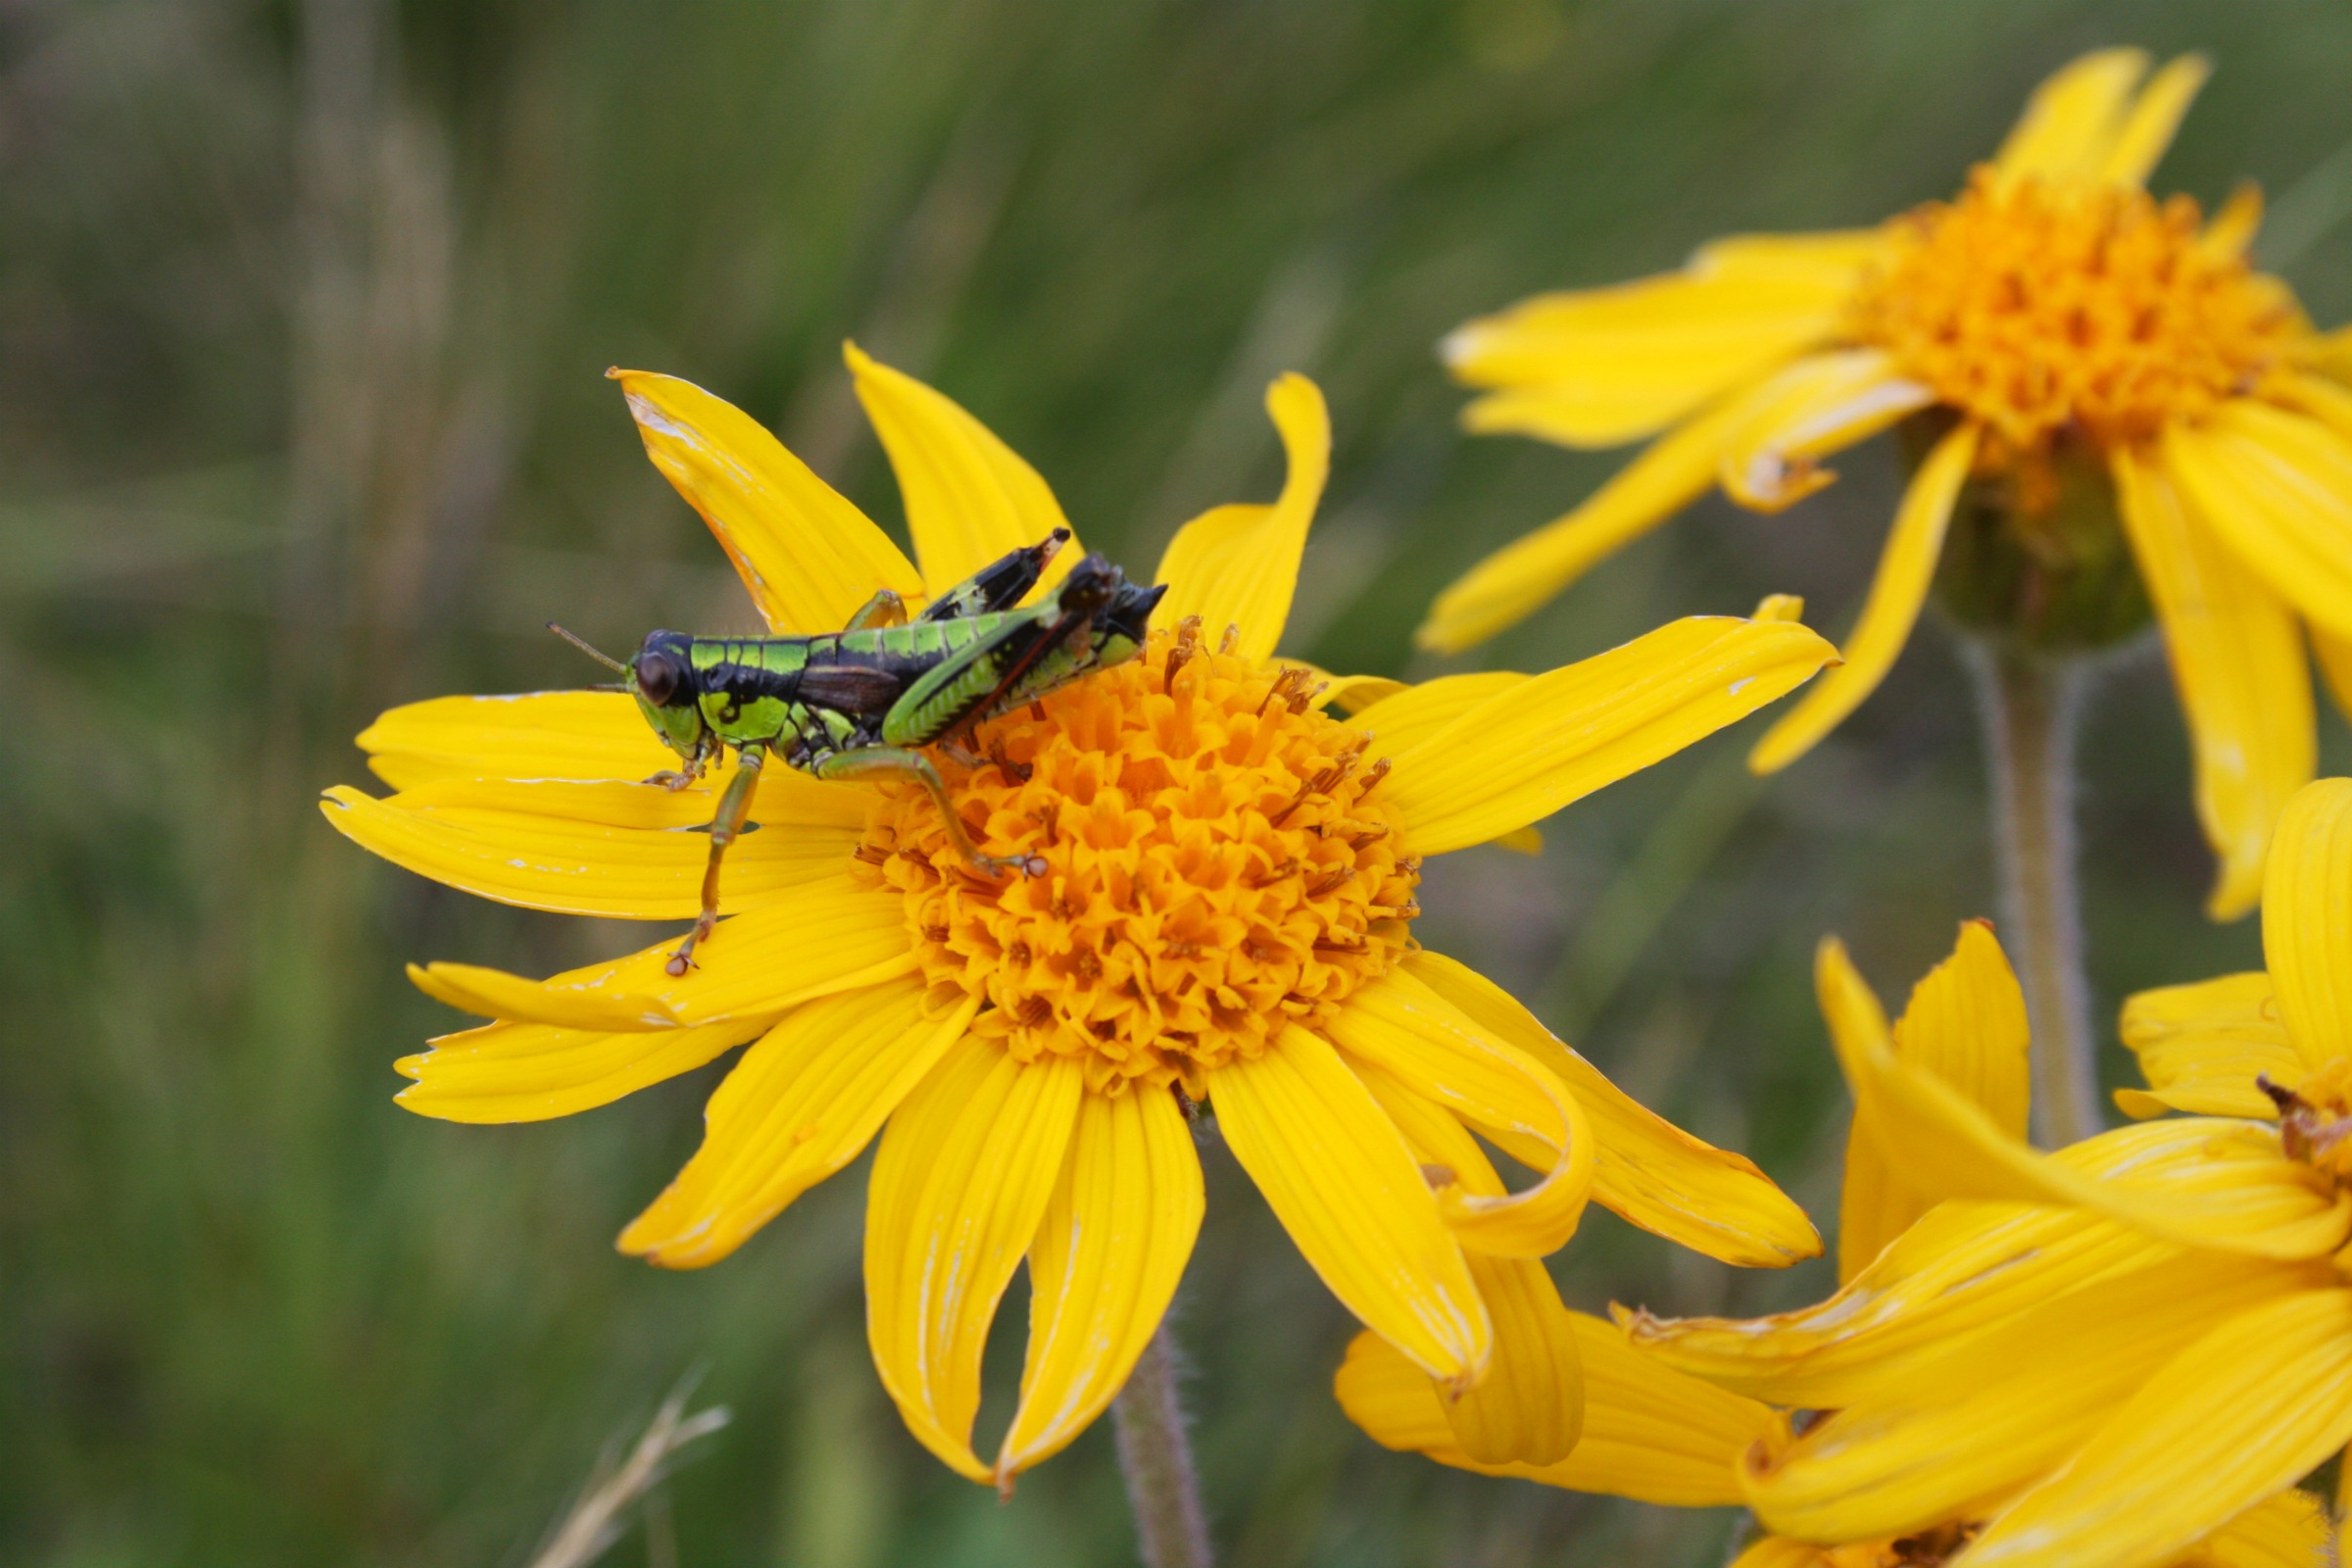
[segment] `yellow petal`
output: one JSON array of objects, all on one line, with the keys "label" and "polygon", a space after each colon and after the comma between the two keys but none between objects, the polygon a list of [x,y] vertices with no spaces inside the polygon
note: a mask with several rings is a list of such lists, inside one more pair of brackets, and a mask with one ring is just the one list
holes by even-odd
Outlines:
[{"label": "yellow petal", "polygon": [[925,1015],[923,985],[912,976],[813,1002],[790,1013],[752,1047],[718,1086],[706,1107],[703,1145],[664,1192],[623,1230],[618,1249],[671,1269],[707,1266],[728,1255],[803,1193],[857,1158],[888,1117],[962,1035],[977,1005],[968,1003],[943,1017]]},{"label": "yellow petal", "polygon": [[1084,1094],[1082,1066],[1073,1058],[1049,1056],[1033,1064],[1021,1064],[995,1042],[968,1040],[954,1050],[893,1114],[881,1140],[869,1186],[865,1249],[868,1337],[879,1374],[912,1434],[953,1469],[978,1482],[996,1480],[971,1447],[985,1340],[1004,1290],[1037,1234],[1054,1192]]},{"label": "yellow petal", "polygon": [[[1468,1255],[1472,1276],[1493,1322],[1494,1350],[1485,1379],[1474,1389],[1458,1394],[1413,1369],[1438,1401],[1454,1443],[1480,1464],[1552,1464],[1577,1446],[1585,1406],[1580,1357],[1555,1286],[1539,1260],[1472,1253]],[[1366,1061],[1349,1063],[1445,1195],[1456,1192],[1487,1201],[1501,1198],[1506,1187],[1482,1149],[1454,1113],[1406,1079]]]},{"label": "yellow petal", "polygon": [[[1810,629],[1785,621],[1751,621],[1731,617],[1688,617],[1596,657],[1539,675],[1494,696],[1435,732],[1399,747],[1384,734],[1372,742],[1370,756],[1394,760],[1395,775],[1381,787],[1406,822],[1405,837],[1416,854],[1435,854],[1481,843],[1547,816],[1574,801],[1678,752],[1786,694],[1836,657],[1828,644]],[[1349,721],[1371,730],[1383,704]]]},{"label": "yellow petal", "polygon": [[[379,801],[346,785],[328,789],[320,806],[330,824],[360,846],[411,871],[468,893],[518,906],[558,912],[641,920],[687,919],[697,915],[709,851],[708,835],[685,828],[648,830],[526,812],[421,805],[407,795]],[[858,844],[857,829],[807,830],[763,824],[734,845],[724,864],[723,906],[730,913],[748,912],[788,901],[805,885],[838,875]]]},{"label": "yellow petal", "polygon": [[[438,776],[405,789],[387,803],[408,810],[521,814],[559,823],[644,830],[699,830],[709,825],[737,766],[731,758],[697,782],[675,790],[660,784],[610,779],[582,780],[505,776]],[[797,834],[835,838],[861,834],[876,796],[857,784],[821,781],[781,765],[761,772],[754,796],[750,819],[763,828],[780,827]]]},{"label": "yellow petal", "polygon": [[1674,1126],[1629,1098],[1591,1063],[1557,1039],[1501,988],[1451,958],[1427,951],[1408,956],[1402,968],[1496,1038],[1515,1046],[1564,1084],[1583,1107],[1594,1130],[1596,1148],[1593,1198],[1629,1222],[1708,1255],[1742,1266],[1781,1267],[1821,1252],[1821,1241],[1803,1211],[1743,1155],[1714,1148]]},{"label": "yellow petal", "polygon": [[1953,1568],[2114,1568],[2167,1559],[2258,1500],[2294,1483],[2352,1437],[2352,1293],[2334,1288],[2292,1294],[2225,1320],[2147,1382],[2053,1480],[2030,1493],[1953,1560]]},{"label": "yellow petal", "polygon": [[2317,1067],[2352,1054],[2352,973],[2347,973],[2345,956],[2352,951],[2352,779],[2330,778],[2312,783],[2289,802],[2274,838],[2263,895],[2264,948],[2278,1013],[2288,1038],[2308,1066]]},{"label": "yellow petal", "polygon": [[[2022,1139],[2026,1134],[2030,1089],[2028,1025],[2022,991],[1987,923],[1964,922],[1954,953],[1921,981],[1891,1035],[1896,1054],[1935,1074],[1984,1109],[2007,1136]],[[1910,1179],[1906,1167],[1883,1153],[1881,1132],[1865,1123],[1867,1112],[1859,1104],[1847,1144],[1839,1225],[1839,1279],[1848,1280],[1945,1194],[1924,1189]]]},{"label": "yellow petal", "polygon": [[1810,1544],[1768,1535],[1758,1538],[1740,1551],[1727,1568],[1823,1568],[1827,1559],[1822,1549]]},{"label": "yellow petal", "polygon": [[1446,1220],[1465,1249],[1480,1253],[1535,1259],[1555,1250],[1573,1235],[1592,1187],[1595,1153],[1594,1137],[1583,1109],[1556,1077],[1513,1045],[1494,1037],[1401,968],[1355,992],[1325,1026],[1331,1040],[1352,1058],[1381,1067],[1419,1094],[1471,1122],[1505,1148],[1540,1150],[1538,1183],[1515,1196],[1478,1194],[1448,1183],[1439,1193]]},{"label": "yellow petal", "polygon": [[2352,443],[2315,419],[2242,398],[2227,404],[2202,427],[2175,426],[2166,434],[2163,465],[2189,497],[2202,520],[2283,599],[2338,636],[2352,636]]},{"label": "yellow petal", "polygon": [[2237,1518],[2199,1544],[2199,1550],[2214,1568],[2328,1568],[2330,1532],[2323,1504],[2309,1493],[2290,1488],[2245,1510]]},{"label": "yellow petal", "polygon": [[801,1002],[910,972],[914,962],[901,899],[854,882],[845,871],[803,885],[773,906],[722,920],[711,939],[696,950],[694,967],[682,978],[665,972],[674,942],[538,981],[468,965],[442,963],[411,968],[411,979],[430,996],[481,1015],[567,1027],[620,1031],[675,1027],[741,1017],[772,1017]]},{"label": "yellow petal", "polygon": [[2129,998],[2120,1020],[2123,1043],[2136,1054],[2148,1091],[2117,1091],[2118,1103],[2133,1116],[2153,1116],[2172,1108],[2210,1116],[2275,1117],[2278,1105],[2255,1085],[2258,1075],[2292,1090],[2308,1071],[2279,1019],[2269,973],[2254,971],[2198,983],[2142,992]]},{"label": "yellow petal", "polygon": [[1165,626],[1199,613],[1213,642],[1229,624],[1241,628],[1240,652],[1250,659],[1271,659],[1288,617],[1307,534],[1328,476],[1331,437],[1328,412],[1320,389],[1303,375],[1288,372],[1270,385],[1265,404],[1285,447],[1289,468],[1281,495],[1272,506],[1229,506],[1213,510],[1182,527],[1161,559],[1155,579],[1168,587],[1156,618]]},{"label": "yellow petal", "polygon": [[702,1066],[760,1032],[758,1020],[731,1020],[690,1029],[616,1032],[556,1028],[542,1024],[497,1023],[434,1039],[428,1052],[399,1059],[396,1069],[416,1081],[396,1096],[396,1102],[418,1114],[463,1123],[510,1123],[551,1119],[601,1106],[650,1085]]},{"label": "yellow petal", "polygon": [[1837,1408],[1864,1400],[2046,1299],[2121,1270],[2145,1267],[2181,1250],[2096,1214],[2033,1204],[1947,1202],[1931,1211],[1830,1298],[1815,1305],[1757,1319],[1659,1319],[1642,1312],[1629,1316],[1634,1343],[1668,1365],[1756,1397],[1804,1408]]},{"label": "yellow petal", "polygon": [[2031,97],[2025,112],[1998,151],[1993,164],[2004,188],[2027,176],[2054,180],[2094,177],[2116,144],[2129,103],[2151,62],[2143,50],[2118,48],[2083,55],[2047,78]]},{"label": "yellow petal", "polygon": [[1276,661],[1280,665],[1304,670],[1317,682],[1311,698],[1317,706],[1339,708],[1343,713],[1354,713],[1373,704],[1411,689],[1408,683],[1394,678],[1369,675],[1336,675],[1304,661],[1284,658]]},{"label": "yellow petal", "polygon": [[396,789],[407,790],[445,777],[639,781],[677,764],[677,757],[655,735],[627,695],[564,690],[509,696],[453,696],[411,704],[387,710],[356,738],[374,771]]},{"label": "yellow petal", "polygon": [[1742,400],[1735,398],[1660,437],[1577,508],[1492,555],[1440,593],[1414,638],[1418,647],[1441,653],[1458,653],[1513,625],[1556,596],[1600,560],[1624,547],[1704,493],[1714,483],[1725,437],[1742,415]]},{"label": "yellow petal", "polygon": [[1963,1348],[1898,1392],[1868,1396],[1812,1427],[1782,1456],[1742,1467],[1747,1500],[1765,1524],[1778,1533],[1825,1543],[1897,1537],[1977,1512],[1984,1499],[2009,1494],[2062,1461],[2157,1369],[2222,1319],[2299,1287],[2308,1271],[2192,1253],[2097,1283],[2023,1314]]},{"label": "yellow petal", "polygon": [[2088,1207],[2164,1240],[2289,1260],[2320,1255],[2343,1244],[2352,1196],[2326,1193],[2310,1168],[2282,1154],[2276,1130],[2253,1123],[2200,1119],[2148,1123],[2113,1131],[2084,1142],[2109,1149],[2132,1148],[2139,1157],[2125,1176],[2097,1180],[2005,1133],[1985,1112],[1940,1079],[1897,1058],[1868,1018],[1877,1005],[1834,938],[1822,947],[1818,972],[1824,1013],[1860,1107],[1887,1159],[1901,1161],[1914,1180],[1953,1197]]},{"label": "yellow petal", "polygon": [[1714,277],[1744,276],[1814,280],[1827,287],[1849,289],[1859,284],[1863,272],[1886,257],[1889,242],[1883,228],[1806,232],[1739,234],[1708,241],[1696,249],[1687,267],[1691,274]]},{"label": "yellow petal", "polygon": [[1501,695],[1522,687],[1531,677],[1509,671],[1481,671],[1438,677],[1389,694],[1351,713],[1348,721],[1356,728],[1376,737],[1391,754],[1410,749]]},{"label": "yellow petal", "polygon": [[1422,1453],[1442,1463],[1489,1474],[1528,1479],[1570,1490],[1619,1495],[1667,1506],[1719,1506],[1739,1500],[1736,1472],[1740,1456],[1758,1445],[1771,1448],[1787,1442],[1787,1426],[1772,1408],[1667,1368],[1629,1348],[1621,1331],[1601,1319],[1561,1309],[1584,1367],[1585,1414],[1583,1438],[1565,1459],[1546,1465],[1480,1463],[1461,1450],[1435,1387],[1394,1348],[1369,1332],[1356,1336],[1335,1380],[1335,1392],[1348,1417],[1385,1447]]},{"label": "yellow petal", "polygon": [[[843,348],[858,396],[887,453],[903,495],[908,526],[927,591],[935,596],[1013,551],[1032,546],[1068,522],[1048,485],[1029,465],[959,405],[926,384],[872,359],[852,342]],[[1082,553],[1073,538],[1049,567],[1041,587],[1058,578]]]},{"label": "yellow petal", "polygon": [[2320,666],[2328,689],[2338,711],[2352,719],[2352,638],[2340,637],[2317,625],[2308,628],[2314,655]]},{"label": "yellow petal", "polygon": [[1115,1096],[1084,1095],[1070,1150],[1029,1255],[1032,1290],[1029,1342],[1018,1409],[995,1464],[998,1486],[1065,1446],[1111,1402],[1153,1335],[1184,1273],[1204,1210],[1202,1178],[1190,1128],[1172,1094],[1138,1090]]},{"label": "yellow petal", "polygon": [[2314,368],[2340,381],[2352,381],[2352,325],[2346,325],[2322,334],[2312,346],[2310,362]]},{"label": "yellow petal", "polygon": [[2142,185],[2171,144],[2180,122],[2211,73],[2211,64],[2204,56],[2191,54],[2175,58],[2153,74],[2132,101],[2096,170],[2096,176],[2111,183]]},{"label": "yellow petal", "polygon": [[921,581],[912,565],[881,530],[741,410],[688,382],[655,373],[614,369],[607,373],[619,381],[651,461],[706,521],[727,553],[772,631],[801,635],[837,630],[878,591],[887,588],[910,597],[920,593]]},{"label": "yellow petal", "polygon": [[1293,1025],[1256,1059],[1238,1059],[1213,1070],[1209,1086],[1218,1122],[1232,1149],[1306,1259],[1341,1302],[1431,1375],[1466,1390],[1483,1376],[1492,1348],[1492,1326],[1461,1252],[1403,1138],[1328,1042]]},{"label": "yellow petal", "polygon": [[1464,426],[1477,433],[1523,433],[1574,447],[1608,447],[1654,433],[1740,383],[1762,375],[1834,332],[1854,286],[1855,270],[1740,265],[1756,252],[1721,252],[1714,266],[1593,290],[1541,295],[1457,329],[1441,348],[1455,378],[1472,386],[1504,388],[1473,402],[1463,413]]},{"label": "yellow petal", "polygon": [[2217,919],[2233,919],[2251,909],[2259,899],[2264,856],[2278,813],[2294,791],[2310,781],[2316,768],[2316,731],[2308,662],[2298,625],[2284,603],[2209,530],[2191,519],[2169,476],[2120,450],[2113,465],[2126,530],[2161,625],[2194,751],[2198,816],[2222,862],[2207,911]]},{"label": "yellow petal", "polygon": [[1875,434],[1935,400],[1929,388],[1900,376],[1886,352],[1873,349],[1848,349],[1808,356],[1784,369],[1744,401],[1741,421],[1727,434],[1718,468],[1726,494],[1749,508],[1773,514],[1829,485],[1837,476],[1819,461]]},{"label": "yellow petal", "polygon": [[1799,758],[1864,701],[1884,679],[1907,640],[1933,579],[1953,507],[1974,460],[1979,441],[1977,427],[1964,423],[1942,437],[1907,488],[1856,627],[1841,650],[1842,663],[1774,725],[1750,755],[1750,766],[1758,773],[1774,772]]}]

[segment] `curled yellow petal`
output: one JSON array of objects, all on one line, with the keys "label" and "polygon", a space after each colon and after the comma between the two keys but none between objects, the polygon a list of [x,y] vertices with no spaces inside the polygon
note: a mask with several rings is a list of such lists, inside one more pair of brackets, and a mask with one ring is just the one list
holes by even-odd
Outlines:
[{"label": "curled yellow petal", "polygon": [[1160,562],[1155,580],[1168,587],[1156,618],[1166,626],[1198,613],[1213,641],[1228,625],[1240,627],[1239,651],[1250,659],[1271,659],[1287,620],[1305,540],[1328,476],[1331,441],[1329,416],[1321,391],[1305,376],[1288,372],[1270,385],[1265,402],[1287,453],[1288,472],[1280,497],[1269,507],[1219,507],[1180,528]]},{"label": "curled yellow petal", "polygon": [[1890,358],[1881,349],[1847,349],[1808,356],[1784,369],[1743,401],[1740,420],[1727,434],[1719,464],[1720,480],[1727,495],[1752,509],[1774,514],[1831,484],[1836,476],[1821,461],[1881,431],[1935,400],[1930,388],[1899,375]]},{"label": "curled yellow petal", "polygon": [[1209,1086],[1217,1120],[1238,1158],[1316,1273],[1347,1307],[1430,1375],[1466,1390],[1482,1378],[1492,1349],[1492,1326],[1459,1247],[1403,1138],[1329,1043],[1293,1025],[1258,1058],[1234,1060],[1212,1071]]},{"label": "curled yellow petal", "polygon": [[1973,464],[1980,438],[1975,425],[1962,424],[1943,436],[1907,488],[1856,627],[1840,651],[1843,662],[1774,724],[1750,755],[1750,767],[1758,773],[1775,772],[1800,757],[1863,702],[1883,680],[1906,643],[1932,582],[1952,510]]},{"label": "curled yellow petal", "polygon": [[2352,441],[2314,418],[2245,398],[2227,403],[2202,426],[2176,425],[2166,433],[2161,454],[2164,467],[2187,494],[2204,522],[2280,597],[2337,636],[2352,636]]},{"label": "curled yellow petal", "polygon": [[1052,1056],[1024,1065],[994,1042],[967,1040],[956,1047],[892,1115],[880,1144],[869,1185],[865,1246],[868,1339],[880,1376],[911,1433],[950,1467],[975,1481],[994,1482],[997,1474],[972,1451],[971,1434],[979,1403],[982,1352],[1002,1295],[1037,1234],[1055,1190],[1084,1095],[1082,1067],[1075,1059]]},{"label": "curled yellow petal", "polygon": [[396,1096],[396,1102],[417,1114],[457,1122],[489,1124],[536,1121],[568,1115],[607,1104],[639,1089],[700,1067],[760,1032],[760,1021],[740,1019],[686,1029],[609,1031],[559,1028],[543,1024],[502,1022],[437,1038],[426,1053],[400,1058],[395,1069],[416,1081]]},{"label": "curled yellow petal", "polygon": [[2164,632],[2166,650],[2192,740],[2198,817],[2222,863],[2207,909],[2215,918],[2236,918],[2256,905],[2271,832],[2289,796],[2312,778],[2316,764],[2315,719],[2308,661],[2299,627],[2284,602],[2208,529],[2190,517],[2171,477],[2127,451],[2116,454],[2113,465],[2125,529]]},{"label": "curled yellow petal", "polygon": [[[926,384],[871,358],[852,342],[843,349],[858,394],[890,460],[905,502],[907,524],[927,591],[935,596],[1007,554],[1034,545],[1067,521],[1050,488],[1036,470],[959,405]],[[1049,566],[1041,588],[1058,578],[1081,554],[1074,538]]]},{"label": "curled yellow petal", "polygon": [[[1632,1100],[1588,1060],[1561,1042],[1510,995],[1476,971],[1443,955],[1423,950],[1406,957],[1402,968],[1494,1037],[1516,1046],[1568,1088],[1592,1123],[1596,1146],[1593,1198],[1629,1222],[1713,1257],[1743,1266],[1782,1267],[1821,1252],[1821,1240],[1802,1210],[1746,1157],[1696,1139]],[[1515,1157],[1542,1163],[1542,1145],[1513,1147],[1507,1133],[1496,1139]]]},{"label": "curled yellow petal", "polygon": [[650,459],[705,520],[727,553],[772,631],[805,634],[838,630],[880,589],[914,597],[922,584],[912,565],[880,529],[742,411],[691,383],[652,372],[613,369]]},{"label": "curled yellow petal", "polygon": [[1159,1325],[1191,1254],[1204,1209],[1201,1172],[1189,1126],[1170,1093],[1138,1090],[1112,1097],[1089,1094],[1082,1099],[1067,1159],[1028,1255],[1032,1286],[1029,1338],[1019,1407],[1000,1448],[994,1472],[999,1486],[1066,1446],[1111,1402]]},{"label": "curled yellow petal", "polygon": [[2279,1017],[2289,1039],[2307,1065],[2316,1067],[2352,1054],[2352,972],[2347,972],[2346,955],[2352,952],[2352,779],[2332,778],[2311,783],[2288,803],[2273,840],[2263,895],[2264,947]]},{"label": "curled yellow petal", "polygon": [[922,984],[911,976],[808,1004],[790,1013],[754,1044],[720,1084],[706,1106],[703,1146],[654,1203],[622,1230],[618,1250],[670,1268],[703,1267],[726,1257],[797,1198],[858,1156],[889,1116],[961,1036],[976,1006],[969,1003],[941,1018],[925,1014]]},{"label": "curled yellow petal", "polygon": [[2296,1088],[2308,1069],[2278,1017],[2270,974],[2257,970],[2204,982],[2141,992],[2127,1000],[2121,1018],[2122,1042],[2136,1054],[2148,1090],[2118,1090],[2118,1104],[2133,1116],[2153,1116],[2172,1109],[2216,1116],[2264,1117],[2277,1115],[2277,1105],[2256,1084],[2264,1075],[2282,1088]]}]

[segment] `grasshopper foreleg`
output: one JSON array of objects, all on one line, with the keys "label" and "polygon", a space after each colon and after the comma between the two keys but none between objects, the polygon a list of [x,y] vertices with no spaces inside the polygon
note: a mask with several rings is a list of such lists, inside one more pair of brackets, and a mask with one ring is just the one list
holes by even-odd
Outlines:
[{"label": "grasshopper foreleg", "polygon": [[683,976],[692,964],[692,955],[698,946],[710,938],[718,917],[721,869],[726,851],[740,835],[749,812],[765,756],[764,748],[749,744],[739,751],[738,770],[725,791],[709,829],[709,852],[701,893],[701,906],[695,929],[669,957],[665,969],[671,976]]},{"label": "grasshopper foreleg", "polygon": [[972,841],[934,763],[919,752],[885,746],[868,746],[825,756],[807,769],[820,779],[841,780],[889,775],[915,780],[927,790],[940,812],[952,845],[965,859],[989,876],[1015,869],[1033,877],[1045,874],[1047,867],[1042,858],[1033,856],[995,857],[983,853]]}]

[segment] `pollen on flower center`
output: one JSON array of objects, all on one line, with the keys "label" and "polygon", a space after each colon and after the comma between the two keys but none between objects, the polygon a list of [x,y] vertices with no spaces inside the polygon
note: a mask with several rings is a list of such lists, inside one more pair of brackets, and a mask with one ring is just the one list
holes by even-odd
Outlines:
[{"label": "pollen on flower center", "polygon": [[1895,226],[1892,258],[1864,281],[1856,306],[1856,336],[1887,350],[1904,372],[1986,426],[1995,436],[1993,456],[2029,454],[2070,425],[2104,447],[2143,439],[2173,420],[2194,418],[2226,399],[2251,391],[2278,367],[2306,327],[2285,286],[2248,267],[2236,248],[2204,238],[2194,200],[2177,195],[2159,204],[2140,188],[2108,185],[2055,188],[2030,179],[2004,190],[1981,168],[1959,200],[1921,207]]},{"label": "pollen on flower center", "polygon": [[863,873],[900,892],[925,977],[984,1003],[976,1031],[997,1036],[1023,1061],[1052,1054],[1082,1058],[1090,1086],[1106,1093],[1181,1080],[1200,1099],[1207,1068],[1260,1052],[1285,1025],[1326,1019],[1356,987],[1381,974],[1407,946],[1419,862],[1404,854],[1378,788],[1387,765],[1361,761],[1368,739],[1316,708],[1307,675],[1201,645],[1194,621],[1153,635],[1140,659],[1095,674],[983,729],[973,744],[989,760],[971,770],[950,768],[950,790],[977,840],[995,854],[1036,856],[1045,874],[983,878],[955,852],[928,798],[913,790],[881,798],[857,856]]},{"label": "pollen on flower center", "polygon": [[2340,1184],[2352,1176],[2352,1061],[2339,1057],[2320,1068],[2291,1090],[2261,1076],[2256,1082],[2278,1107],[2282,1151],[2290,1157],[2306,1162]]}]

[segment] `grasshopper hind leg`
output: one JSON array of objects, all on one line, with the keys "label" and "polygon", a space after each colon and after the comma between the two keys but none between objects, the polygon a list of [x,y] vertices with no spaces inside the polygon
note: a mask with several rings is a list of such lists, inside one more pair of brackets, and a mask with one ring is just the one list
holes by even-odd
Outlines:
[{"label": "grasshopper hind leg", "polygon": [[709,853],[701,893],[701,907],[694,930],[669,956],[665,969],[670,976],[683,976],[693,964],[694,950],[711,938],[718,918],[721,870],[726,851],[743,831],[765,757],[764,748],[751,744],[740,749],[736,775],[729,783],[709,829]]},{"label": "grasshopper hind leg", "polygon": [[1048,866],[1041,857],[1032,856],[998,857],[985,854],[973,843],[933,762],[921,753],[888,746],[869,746],[824,756],[809,766],[808,773],[820,779],[843,780],[888,776],[918,781],[933,798],[953,846],[975,868],[992,877],[1006,871],[1019,871],[1032,877],[1045,875]]}]

